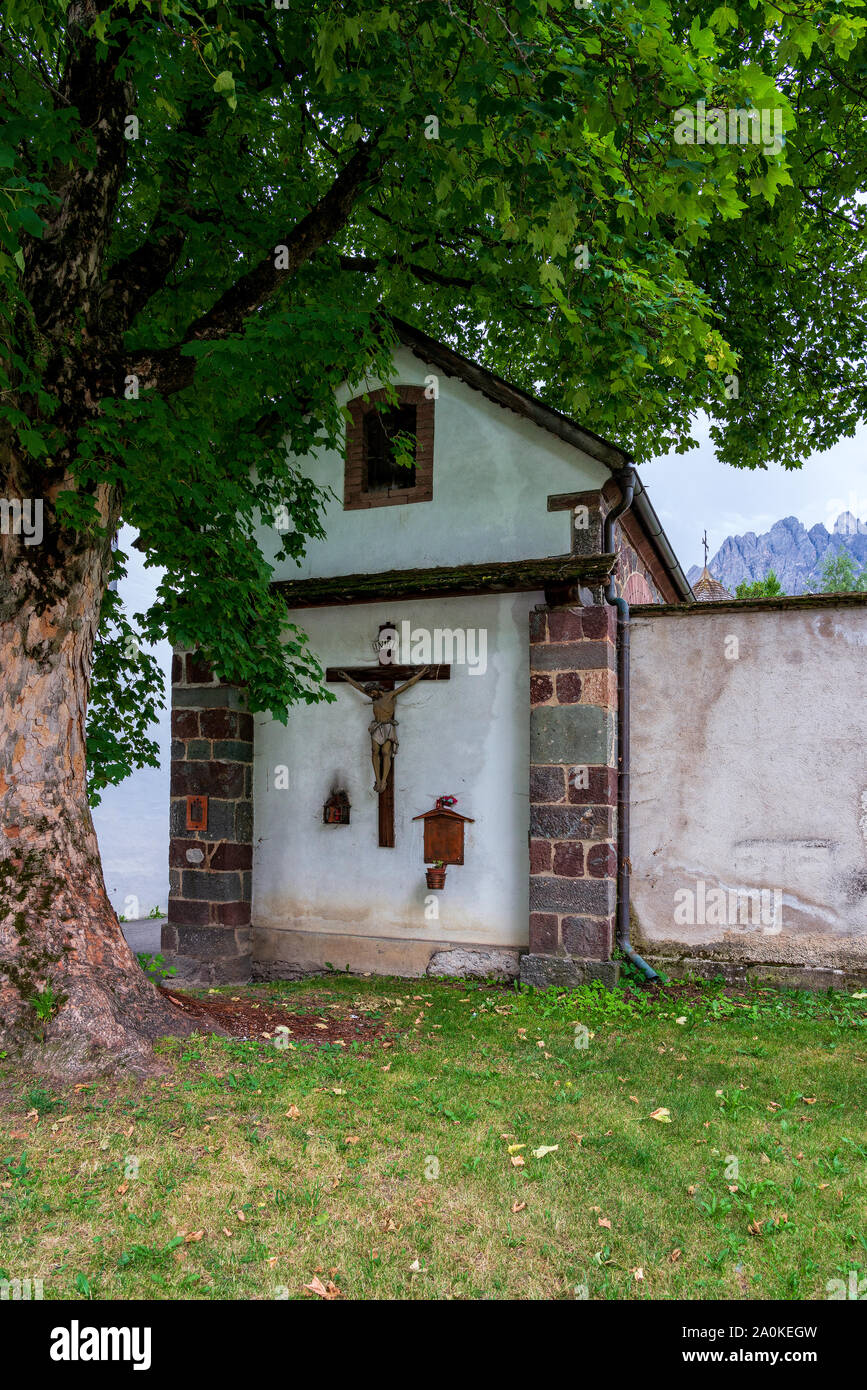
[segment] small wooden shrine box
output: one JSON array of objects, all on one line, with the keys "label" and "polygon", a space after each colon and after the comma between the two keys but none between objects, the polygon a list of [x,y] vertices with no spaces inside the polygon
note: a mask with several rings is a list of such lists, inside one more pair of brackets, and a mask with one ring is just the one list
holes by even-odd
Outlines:
[{"label": "small wooden shrine box", "polygon": [[445,864],[463,865],[464,861],[464,824],[468,821],[473,824],[473,819],[446,808],[438,807],[413,818],[413,820],[424,820],[424,862],[441,861]]},{"label": "small wooden shrine box", "polygon": [[350,824],[350,805],[347,793],[342,790],[335,790],[325,803],[323,810],[323,820],[325,824]]}]

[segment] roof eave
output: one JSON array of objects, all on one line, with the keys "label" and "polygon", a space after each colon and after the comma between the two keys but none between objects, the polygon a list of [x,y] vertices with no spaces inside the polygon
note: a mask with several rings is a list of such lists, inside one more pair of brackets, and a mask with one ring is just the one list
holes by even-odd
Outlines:
[{"label": "roof eave", "polygon": [[496,403],[521,415],[602,463],[613,473],[635,462],[630,454],[544,403],[526,391],[507,382],[502,378],[398,318],[391,320],[400,342],[422,360],[437,366],[447,375],[455,376]]},{"label": "roof eave", "polygon": [[[400,342],[422,360],[438,367],[447,375],[455,376],[496,403],[523,416],[604,465],[615,475],[636,464],[632,455],[549,406],[406,322],[393,316],[391,321]],[[694,603],[695,595],[659,520],[637,471],[633,507],[659,553],[668,574],[677,592],[685,602]]]}]

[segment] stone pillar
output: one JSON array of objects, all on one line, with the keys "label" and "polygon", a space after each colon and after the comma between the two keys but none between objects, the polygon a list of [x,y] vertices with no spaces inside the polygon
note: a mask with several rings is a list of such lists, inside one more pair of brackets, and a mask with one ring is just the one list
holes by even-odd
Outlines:
[{"label": "stone pillar", "polygon": [[616,609],[602,602],[584,608],[539,608],[530,615],[531,756],[530,779],[530,952],[522,958],[521,979],[538,987],[553,984],[574,985],[595,977],[614,984],[619,968],[611,958],[615,940],[617,775],[616,758],[617,679],[616,674]]},{"label": "stone pillar", "polygon": [[[168,921],[162,932],[162,949],[169,963],[177,967],[179,980],[197,984],[233,984],[249,980],[251,973],[251,907],[253,812],[252,789],[253,718],[245,709],[245,691],[217,680],[203,659],[195,652],[175,652],[172,665],[170,875]],[[207,829],[187,829],[187,796],[207,796]]]}]

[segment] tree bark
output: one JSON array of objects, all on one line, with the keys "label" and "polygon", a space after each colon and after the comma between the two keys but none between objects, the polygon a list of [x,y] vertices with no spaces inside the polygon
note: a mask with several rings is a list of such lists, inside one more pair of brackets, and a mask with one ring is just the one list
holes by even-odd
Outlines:
[{"label": "tree bark", "polygon": [[[93,644],[106,580],[113,523],[111,497],[101,497],[98,505],[110,529],[100,541],[86,544],[58,531],[50,497],[43,500],[43,534],[40,543],[27,546],[23,535],[0,534],[0,672],[0,1045],[45,1075],[69,1079],[123,1066],[140,1073],[156,1069],[152,1041],[163,1034],[191,1031],[146,976],[126,942],[105,890],[97,841],[86,794],[85,725]],[[7,453],[5,473],[8,480],[17,472]]]},{"label": "tree bark", "polygon": [[[62,440],[53,458],[26,456],[0,432],[0,503],[39,500],[43,507],[43,535],[36,544],[8,531],[8,510],[0,528],[0,1047],[29,1056],[43,1074],[71,1077],[122,1064],[143,1072],[153,1067],[152,1039],[168,1032],[190,1032],[193,1024],[173,1009],[145,976],[125,942],[106,893],[86,791],[85,728],[93,645],[121,501],[106,490],[96,498],[104,529],[99,540],[58,523],[53,500],[61,488],[75,490],[77,430],[98,415],[103,398],[118,398],[127,374],[137,375],[140,389],[172,394],[191,384],[197,363],[181,351],[187,343],[237,335],[278,288],[347,224],[361,188],[376,179],[383,160],[373,139],[358,146],[315,205],[285,236],[286,257],[277,266],[271,235],[262,234],[258,260],[169,346],[126,351],[122,333],[164,284],[184,245],[174,214],[187,197],[186,180],[210,113],[207,104],[188,112],[183,127],[191,145],[180,149],[146,242],[110,272],[105,265],[127,163],[126,117],[135,109],[136,89],[125,60],[139,24],[132,22],[104,45],[92,29],[95,18],[113,7],[109,0],[71,0],[65,18],[63,74],[55,95],[58,110],[75,110],[82,157],[58,160],[46,176],[54,199],[44,205],[44,235],[23,238],[25,309],[18,315],[15,353],[32,363],[41,390],[57,409],[46,409],[29,379],[9,404]],[[13,355],[0,343],[6,375],[19,382]]]}]

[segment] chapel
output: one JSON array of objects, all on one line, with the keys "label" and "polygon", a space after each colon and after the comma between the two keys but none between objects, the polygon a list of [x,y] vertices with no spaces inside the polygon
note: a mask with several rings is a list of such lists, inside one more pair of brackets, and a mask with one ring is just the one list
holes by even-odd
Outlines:
[{"label": "chapel", "polygon": [[[172,689],[171,892],[162,948],[185,979],[203,984],[293,976],[327,967],[406,976],[429,973],[517,976],[535,983],[614,977],[618,902],[628,891],[618,844],[619,734],[624,690],[623,635],[631,605],[693,603],[693,593],[628,452],[407,324],[399,322],[391,381],[347,382],[340,390],[348,421],[343,447],[300,460],[303,471],[331,490],[322,539],[309,542],[301,567],[277,562],[272,585],[285,604],[287,629],[307,632],[333,700],[291,708],[286,724],[247,709],[244,690],[218,681],[196,650],[174,653]],[[273,528],[263,523],[259,541],[269,558],[278,549]]]}]

